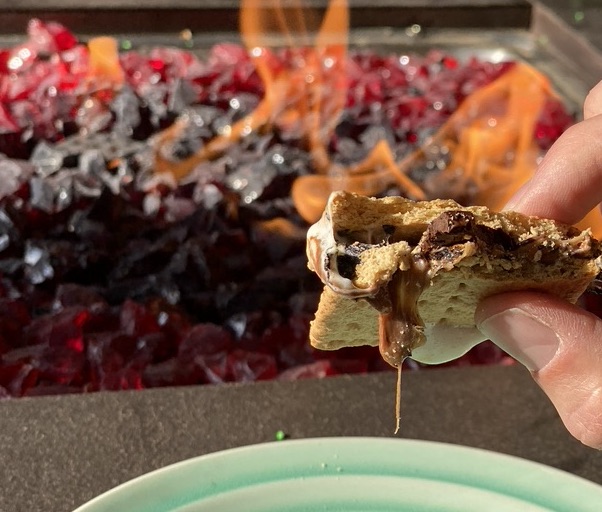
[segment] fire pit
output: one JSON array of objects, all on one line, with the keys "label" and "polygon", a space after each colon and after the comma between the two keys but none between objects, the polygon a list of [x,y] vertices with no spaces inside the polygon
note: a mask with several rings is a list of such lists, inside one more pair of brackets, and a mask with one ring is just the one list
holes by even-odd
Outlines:
[{"label": "fire pit", "polygon": [[[495,45],[475,51],[475,34],[471,45],[447,48],[445,33],[420,41],[418,24],[402,34],[412,47],[394,51],[375,41],[348,49],[345,3],[334,1],[320,32],[287,29],[288,45],[271,49],[264,18],[246,18],[242,33],[248,48],[229,42],[196,49],[191,32],[180,33],[179,48],[153,44],[150,36],[134,49],[134,38],[78,38],[62,24],[31,20],[26,38],[0,51],[0,198],[0,397],[318,376],[386,369],[377,351],[369,348],[318,354],[307,345],[307,331],[322,286],[306,268],[304,232],[320,211],[330,189],[345,188],[368,194],[401,194],[416,198],[451,197],[465,203],[483,202],[498,207],[531,173],[539,157],[573,121],[571,98],[561,99],[543,76],[516,54]],[[455,364],[512,363],[499,349],[483,343]],[[260,11],[251,0],[242,3],[250,14]],[[476,151],[492,143],[497,142],[487,155]],[[524,33],[514,43],[532,45]]]}]

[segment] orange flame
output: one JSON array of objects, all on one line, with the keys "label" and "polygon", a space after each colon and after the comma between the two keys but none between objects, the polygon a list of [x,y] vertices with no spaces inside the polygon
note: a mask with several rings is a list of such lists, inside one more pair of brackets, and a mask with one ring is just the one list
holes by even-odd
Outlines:
[{"label": "orange flame", "polygon": [[[473,204],[481,204],[499,210],[514,192],[533,175],[540,152],[534,139],[535,127],[547,99],[555,95],[547,79],[528,65],[519,63],[495,81],[469,96],[430,141],[398,163],[385,139],[378,142],[364,160],[350,167],[344,167],[331,161],[327,147],[345,105],[347,86],[347,57],[349,14],[347,0],[331,0],[318,31],[316,22],[302,6],[303,0],[292,0],[285,9],[278,0],[273,0],[272,7],[266,7],[266,0],[241,0],[241,33],[265,88],[265,95],[253,112],[210,141],[194,155],[182,161],[174,161],[164,155],[163,149],[185,133],[186,122],[181,120],[156,136],[155,165],[156,172],[168,172],[178,179],[190,173],[199,163],[216,158],[229,147],[254,131],[279,127],[294,131],[304,140],[311,156],[314,174],[300,177],[294,182],[291,193],[297,210],[306,221],[313,222],[319,218],[332,191],[341,189],[366,195],[378,195],[394,184],[409,197],[420,200],[439,197],[466,195]],[[432,173],[422,188],[410,179],[407,173],[444,149],[451,158],[442,171]],[[270,50],[272,33],[285,40],[291,57],[286,63],[276,63]],[[598,236],[602,235],[602,216],[596,209],[581,223],[591,228]]]},{"label": "orange flame", "polygon": [[[278,1],[274,7],[266,8],[263,0],[243,0],[241,7],[241,33],[265,87],[264,98],[253,112],[233,125],[227,132],[212,139],[200,151],[183,161],[174,162],[163,156],[161,148],[180,136],[186,128],[185,121],[178,122],[160,134],[156,140],[155,167],[158,172],[171,172],[177,179],[187,175],[201,162],[217,157],[231,145],[252,132],[275,125],[295,129],[304,140],[310,153],[315,174],[297,179],[292,190],[292,197],[299,212],[308,222],[318,219],[330,192],[342,188],[367,195],[376,194],[389,184],[395,183],[410,196],[420,200],[425,198],[423,191],[405,175],[399,172],[390,149],[384,141],[376,145],[364,161],[348,169],[332,163],[326,147],[345,105],[347,86],[347,55],[349,24],[349,12],[347,0],[331,0],[313,42],[311,34],[317,32],[310,27],[301,0],[298,0],[285,10]],[[292,56],[286,66],[277,69],[271,61],[269,33],[276,33],[284,37]]]},{"label": "orange flame", "polygon": [[88,75],[90,79],[100,79],[109,83],[119,85],[123,84],[125,78],[124,73],[119,61],[119,56],[118,43],[114,38],[106,36],[92,38],[88,41],[89,59],[89,66]]},{"label": "orange flame", "polygon": [[474,204],[483,204],[495,210],[500,209],[515,191],[531,177],[540,153],[533,137],[535,126],[547,98],[553,95],[549,82],[545,77],[526,64],[518,63],[494,82],[476,91],[466,99],[430,141],[399,164],[404,169],[413,168],[428,159],[431,154],[438,155],[443,148],[452,158],[443,171],[435,176],[434,180],[427,184],[428,196],[444,196],[452,181],[467,190],[471,189]]},{"label": "orange flame", "polygon": [[[497,210],[501,209],[514,193],[531,178],[537,166],[540,151],[533,136],[536,124],[547,99],[554,96],[549,80],[527,64],[517,63],[514,67],[492,83],[478,90],[468,97],[428,143],[400,163],[400,168],[406,171],[425,161],[429,154],[438,154],[443,147],[451,156],[451,160],[444,170],[425,185],[429,197],[445,197],[452,189],[460,187],[465,190],[471,190],[471,202]],[[578,225],[583,229],[590,228],[598,236],[602,235],[602,216],[597,207]]]},{"label": "orange flame", "polygon": [[[227,131],[211,140],[196,154],[183,161],[175,163],[164,158],[159,150],[156,155],[156,171],[161,172],[171,172],[177,178],[184,176],[200,163],[220,155],[230,146],[254,131],[278,125],[297,127],[306,138],[317,170],[325,170],[329,164],[324,143],[336,125],[346,97],[346,56],[348,25],[347,0],[332,0],[314,42],[314,49],[310,50],[310,33],[300,1],[285,10],[278,2],[274,8],[267,8],[262,0],[241,0],[241,33],[265,88],[264,98],[253,112],[236,123]],[[270,34],[279,33],[288,44],[293,56],[285,67],[276,67],[272,61]],[[178,122],[158,136],[157,144],[159,148],[182,134],[186,127],[184,122]]]}]

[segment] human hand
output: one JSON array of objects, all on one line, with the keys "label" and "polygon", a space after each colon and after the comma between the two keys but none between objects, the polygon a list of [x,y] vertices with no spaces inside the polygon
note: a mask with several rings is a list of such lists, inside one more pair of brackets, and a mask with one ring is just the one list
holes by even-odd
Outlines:
[{"label": "human hand", "polygon": [[[489,297],[482,302],[476,312],[475,321],[482,333],[526,366],[557,409],[563,422],[572,435],[588,446],[602,449],[602,319],[580,308],[550,295],[533,292],[513,292]],[[517,192],[507,205],[506,209],[574,224],[579,221],[602,201],[602,81],[587,96],[584,106],[584,120],[567,130],[549,150],[532,179]]]}]

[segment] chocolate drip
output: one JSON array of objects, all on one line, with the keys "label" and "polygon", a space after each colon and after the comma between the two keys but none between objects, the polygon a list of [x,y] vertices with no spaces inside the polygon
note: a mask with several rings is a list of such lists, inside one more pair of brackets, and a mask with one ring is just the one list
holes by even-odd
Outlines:
[{"label": "chocolate drip", "polygon": [[424,324],[418,312],[418,300],[424,288],[430,280],[428,263],[423,257],[413,257],[410,268],[404,271],[398,270],[387,285],[390,307],[380,312],[379,321],[379,349],[384,360],[394,367],[400,367],[406,357],[410,356],[414,348],[425,343]]}]

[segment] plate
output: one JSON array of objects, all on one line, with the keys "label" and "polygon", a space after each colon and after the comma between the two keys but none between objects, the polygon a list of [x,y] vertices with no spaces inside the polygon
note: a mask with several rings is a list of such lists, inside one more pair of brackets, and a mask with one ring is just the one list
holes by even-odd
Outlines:
[{"label": "plate", "polygon": [[396,512],[601,512],[602,487],[586,480],[547,466],[514,457],[462,446],[422,441],[380,438],[319,438],[269,443],[228,450],[187,460],[150,473],[119,486],[79,508],[74,512]]}]

